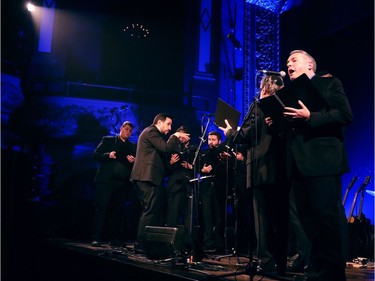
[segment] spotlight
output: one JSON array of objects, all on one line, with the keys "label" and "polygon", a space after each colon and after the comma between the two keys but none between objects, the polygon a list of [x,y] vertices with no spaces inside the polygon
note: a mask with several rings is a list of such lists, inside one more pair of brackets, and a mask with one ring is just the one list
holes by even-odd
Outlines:
[{"label": "spotlight", "polygon": [[33,3],[29,2],[26,4],[26,7],[29,12],[33,12],[35,9],[35,5]]}]

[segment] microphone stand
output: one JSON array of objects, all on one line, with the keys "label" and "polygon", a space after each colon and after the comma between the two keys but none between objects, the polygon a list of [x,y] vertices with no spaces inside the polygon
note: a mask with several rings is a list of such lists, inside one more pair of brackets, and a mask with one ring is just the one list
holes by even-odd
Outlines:
[{"label": "microphone stand", "polygon": [[[229,186],[229,157],[227,157],[226,160],[226,175],[225,204],[225,209],[224,228],[225,250],[225,254],[223,255],[215,256],[217,257],[212,256],[213,259],[219,261],[223,258],[230,257],[236,255],[237,249],[236,228],[237,223],[235,223],[234,229],[232,226],[235,241],[234,246],[232,249],[234,253],[229,253],[228,246],[228,234],[230,229],[228,226],[228,208]],[[236,152],[227,145],[225,145],[227,154],[232,153],[236,158]],[[236,199],[235,188],[233,188],[233,203],[235,210],[236,208]],[[235,157],[235,165],[236,167],[237,160]],[[235,182],[235,175],[233,181]],[[235,211],[236,212],[235,216],[237,216],[237,212]]]},{"label": "microphone stand", "polygon": [[198,204],[199,200],[198,200],[200,180],[201,179],[200,174],[200,170],[197,164],[197,160],[200,153],[201,147],[205,141],[204,137],[206,133],[211,120],[210,115],[203,115],[202,120],[202,124],[204,117],[208,117],[207,123],[203,131],[203,125],[202,128],[202,136],[199,138],[200,142],[195,152],[194,158],[192,163],[194,174],[197,178],[189,182],[194,181],[190,197],[189,196],[190,201],[189,208],[189,221],[188,226],[189,232],[192,238],[193,244],[193,249],[194,249],[192,258],[191,256],[188,262],[192,262],[198,259],[199,261],[200,257],[197,257],[198,253],[197,246],[197,236],[199,232],[198,213]]}]

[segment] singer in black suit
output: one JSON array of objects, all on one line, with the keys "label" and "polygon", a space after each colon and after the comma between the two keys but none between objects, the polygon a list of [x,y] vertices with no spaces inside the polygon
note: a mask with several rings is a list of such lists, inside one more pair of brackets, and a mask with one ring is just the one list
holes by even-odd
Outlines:
[{"label": "singer in black suit", "polygon": [[121,232],[123,207],[127,194],[129,194],[131,186],[129,179],[136,153],[136,145],[129,140],[133,130],[134,126],[131,122],[127,121],[121,125],[119,136],[104,136],[99,144],[93,152],[93,158],[100,163],[94,180],[96,187],[96,205],[92,246],[100,246],[105,234],[107,219],[108,221],[108,237],[112,246],[122,246],[122,240],[126,239],[123,237]]},{"label": "singer in black suit", "polygon": [[[258,102],[256,99],[249,109],[249,113],[242,126],[241,130],[237,133],[225,119],[226,127],[219,127],[225,134],[228,140],[237,143],[247,144],[246,171],[247,180],[246,187],[252,191],[253,199],[255,233],[257,241],[256,253],[259,261],[259,271],[264,274],[275,274],[284,275],[287,261],[288,224],[289,204],[289,185],[285,168],[286,158],[286,138],[278,132],[272,129],[266,122],[266,117],[258,106]],[[277,91],[282,88],[284,84],[282,78],[278,76],[263,76],[260,87],[261,88],[260,99],[272,95]],[[253,249],[254,244],[250,242]]]},{"label": "singer in black suit", "polygon": [[341,202],[342,187],[341,182],[341,175],[349,171],[349,166],[344,145],[343,127],[351,123],[352,119],[352,111],[340,80],[334,77],[323,78],[315,75],[317,66],[314,57],[302,50],[296,50],[291,52],[287,60],[288,75],[292,81],[304,73],[310,78],[312,83],[325,100],[326,104],[321,110],[312,112],[301,102],[299,102],[300,108],[285,107],[286,115],[297,121],[303,121],[304,125],[292,126],[288,133],[289,154],[288,163],[289,172],[292,176],[292,181],[296,205],[305,231],[311,242],[311,261],[313,270],[305,275],[305,280],[319,280],[324,281],[333,280],[342,281],[346,280],[345,273],[347,254],[347,227],[344,209]]},{"label": "singer in black suit", "polygon": [[164,222],[163,208],[165,207],[165,191],[162,184],[165,176],[167,166],[167,162],[166,154],[177,153],[181,153],[180,137],[189,140],[189,134],[181,132],[176,132],[166,141],[164,137],[171,131],[172,121],[172,117],[166,113],[160,113],[154,117],[153,124],[145,128],[139,136],[137,144],[137,156],[135,160],[133,169],[130,177],[134,184],[137,194],[142,206],[142,212],[140,216],[138,228],[137,241],[135,245],[135,250],[139,251],[143,251],[143,244],[145,240],[145,228],[147,225],[154,226],[162,226]]},{"label": "singer in black suit", "polygon": [[214,252],[221,255],[226,250],[224,237],[225,233],[225,223],[227,196],[227,184],[231,175],[233,170],[232,159],[231,155],[228,153],[225,144],[221,142],[221,133],[216,131],[212,131],[208,133],[207,141],[208,147],[201,156],[200,163],[200,171],[202,176],[211,176],[211,178],[204,179],[200,186],[201,220],[201,224],[203,235],[203,242],[202,247],[203,251],[207,253]]},{"label": "singer in black suit", "polygon": [[[188,220],[187,215],[188,205],[187,207],[188,199],[188,195],[191,191],[193,184],[188,181],[194,178],[193,164],[196,148],[197,147],[190,145],[189,140],[181,139],[181,152],[172,154],[169,161],[168,169],[169,171],[166,189],[167,193],[167,204],[166,225],[171,226],[184,225],[188,228]],[[177,130],[177,132],[189,133],[189,129],[185,126],[180,126]]]}]

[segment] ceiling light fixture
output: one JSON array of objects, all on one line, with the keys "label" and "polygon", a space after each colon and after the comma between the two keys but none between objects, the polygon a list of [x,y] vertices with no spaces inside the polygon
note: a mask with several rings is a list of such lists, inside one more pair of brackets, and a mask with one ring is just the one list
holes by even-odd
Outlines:
[{"label": "ceiling light fixture", "polygon": [[131,37],[136,38],[145,38],[149,36],[150,36],[150,30],[143,25],[145,24],[136,23],[132,23],[124,28],[123,31],[123,32],[127,34]]}]

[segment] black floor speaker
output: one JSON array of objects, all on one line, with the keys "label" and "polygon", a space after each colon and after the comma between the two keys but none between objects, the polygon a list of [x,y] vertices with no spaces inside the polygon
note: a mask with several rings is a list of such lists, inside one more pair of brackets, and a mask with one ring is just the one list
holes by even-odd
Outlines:
[{"label": "black floor speaker", "polygon": [[176,227],[168,227],[150,226],[146,226],[145,230],[145,234],[144,249],[147,257],[151,259],[161,259],[172,258],[180,255],[183,248],[185,232],[184,228]]}]

